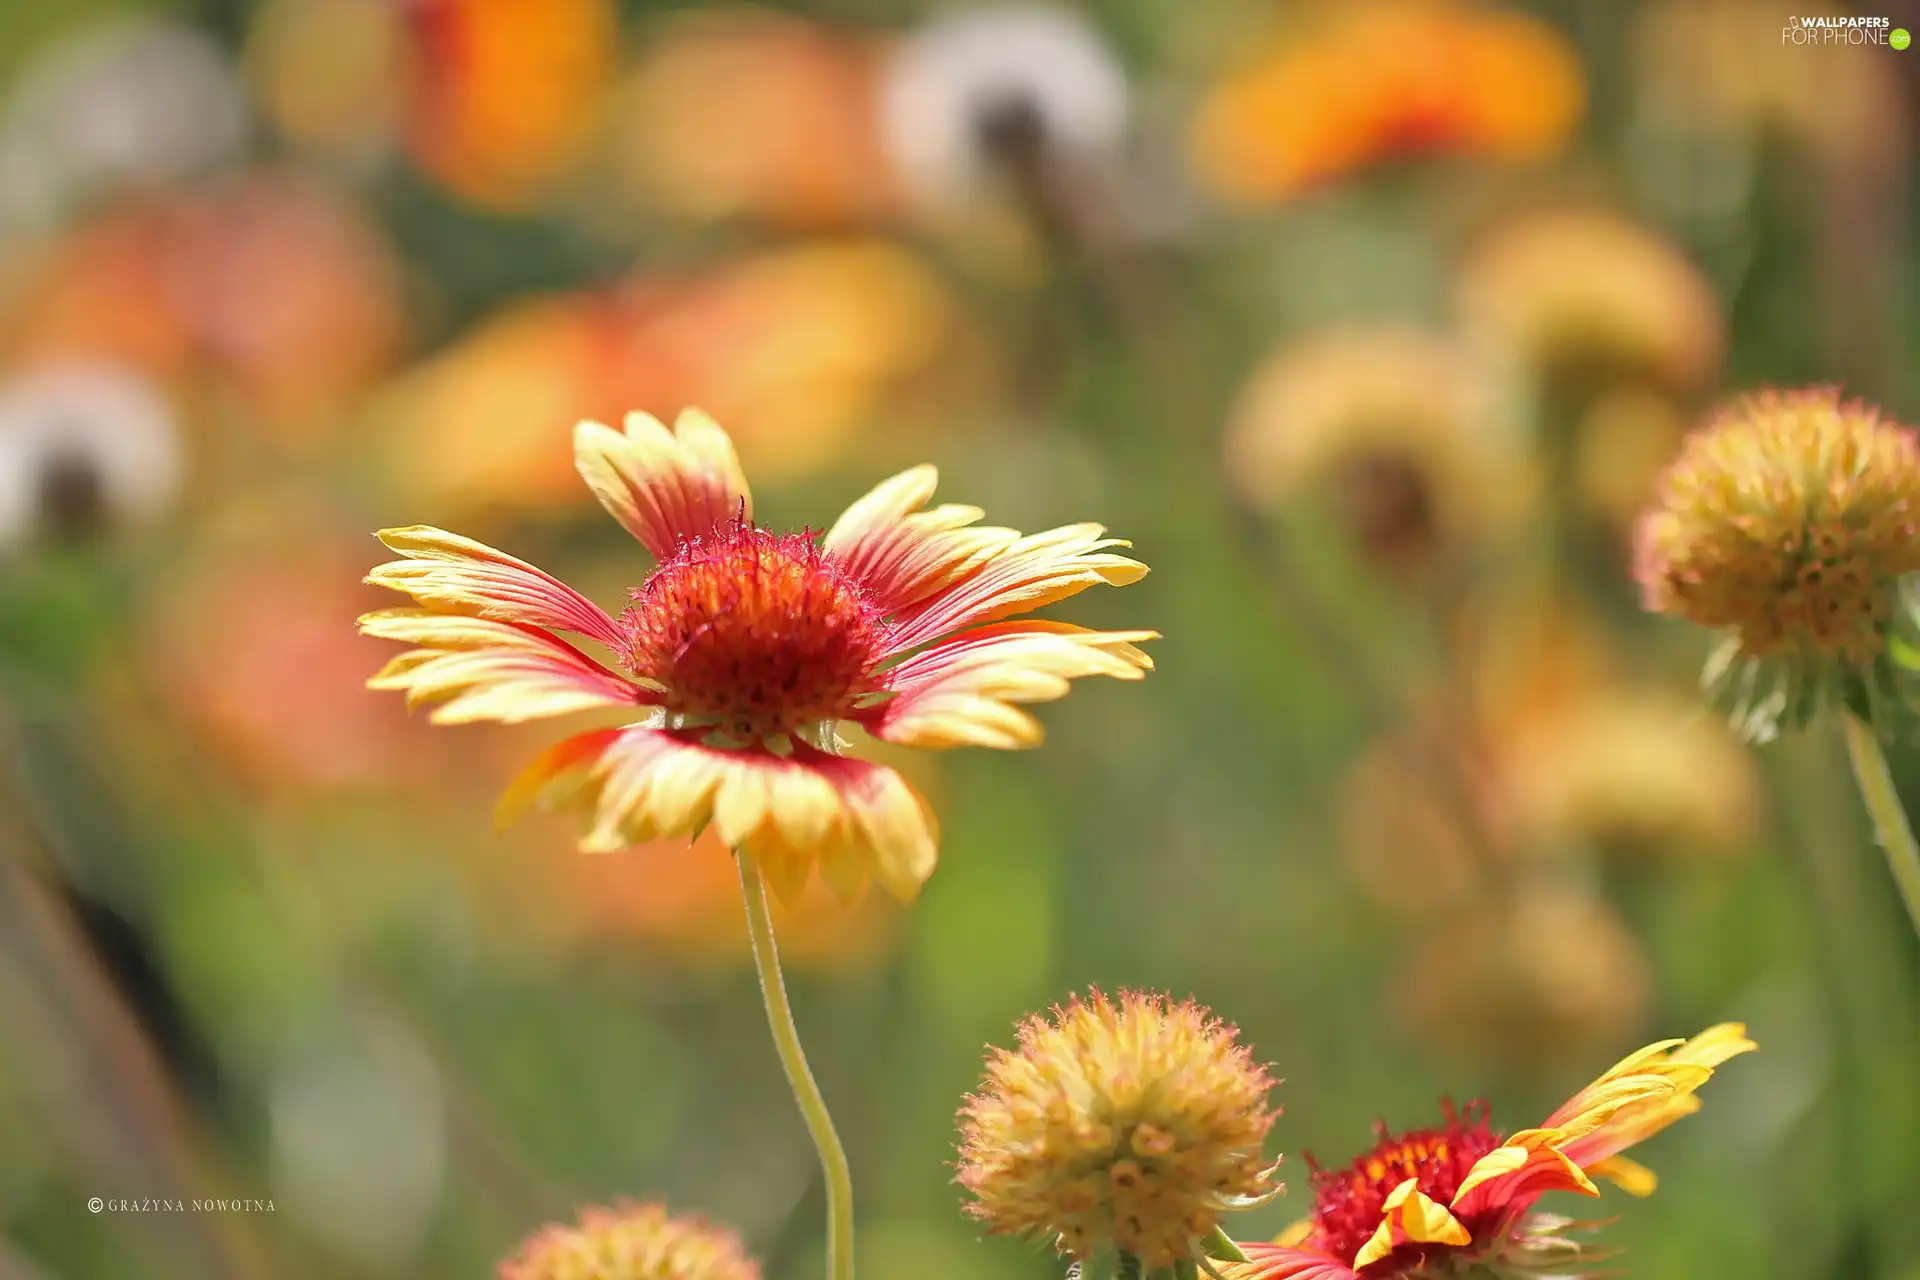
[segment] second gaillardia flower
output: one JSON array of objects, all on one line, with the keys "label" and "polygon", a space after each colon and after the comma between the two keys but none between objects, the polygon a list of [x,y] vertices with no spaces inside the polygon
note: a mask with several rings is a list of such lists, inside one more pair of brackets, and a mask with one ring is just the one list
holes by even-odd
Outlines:
[{"label": "second gaillardia flower", "polygon": [[1648,1196],[1657,1185],[1654,1173],[1620,1154],[1700,1108],[1697,1092],[1724,1062],[1756,1048],[1739,1023],[1711,1027],[1691,1039],[1656,1042],[1627,1057],[1562,1105],[1541,1126],[1503,1136],[1491,1127],[1485,1106],[1445,1107],[1443,1126],[1394,1135],[1380,1128],[1376,1145],[1342,1169],[1314,1169],[1314,1211],[1273,1243],[1245,1243],[1246,1260],[1219,1264],[1224,1280],[1571,1280],[1590,1275],[1606,1255],[1568,1237],[1586,1225],[1537,1211],[1535,1202],[1549,1191],[1599,1195],[1596,1179],[1608,1180],[1633,1195]]},{"label": "second gaillardia flower", "polygon": [[991,1232],[1043,1239],[1076,1262],[1083,1279],[1193,1277],[1225,1212],[1260,1204],[1281,1190],[1263,1147],[1277,1112],[1266,1103],[1273,1081],[1229,1028],[1198,1005],[1140,993],[1125,993],[1117,1004],[1098,991],[1022,1023],[1017,1050],[993,1052],[983,1087],[962,1109],[958,1181],[973,1196],[967,1211]]},{"label": "second gaillardia flower", "polygon": [[[872,873],[897,897],[913,897],[937,862],[936,824],[926,804],[896,771],[840,754],[835,723],[850,720],[886,742],[923,747],[1035,745],[1042,730],[1017,704],[1060,698],[1076,676],[1140,677],[1152,662],[1135,644],[1151,631],[1097,632],[1053,621],[1005,621],[1099,583],[1130,584],[1147,572],[1092,523],[1029,534],[979,524],[981,509],[950,504],[929,508],[937,473],[927,465],[894,476],[852,505],[823,536],[771,531],[752,522],[750,494],[728,435],[708,416],[689,409],[670,431],[651,415],[629,414],[622,432],[588,421],[575,430],[577,469],[604,506],[653,556],[656,566],[616,618],[539,568],[477,542],[428,526],[387,529],[378,536],[402,558],[376,568],[367,580],[411,595],[421,608],[380,611],[360,619],[365,634],[412,643],[370,682],[437,706],[436,722],[520,721],[592,709],[634,707],[635,723],[573,735],[538,758],[501,800],[504,817],[535,801],[590,803],[595,815],[582,847],[602,851],[715,825],[727,844],[751,854],[785,896],[796,892],[816,865],[836,887],[852,891]],[[611,655],[608,666],[558,634],[583,637]]]},{"label": "second gaillardia flower", "polygon": [[1920,688],[1896,651],[1916,642],[1914,575],[1920,573],[1920,440],[1864,401],[1844,401],[1834,388],[1758,392],[1737,398],[1688,437],[1637,529],[1635,571],[1648,609],[1723,632],[1725,638],[1706,674],[1711,693],[1732,704],[1747,735],[1764,740],[1779,728],[1798,729],[1822,714],[1850,710],[1885,729],[1884,718]]}]

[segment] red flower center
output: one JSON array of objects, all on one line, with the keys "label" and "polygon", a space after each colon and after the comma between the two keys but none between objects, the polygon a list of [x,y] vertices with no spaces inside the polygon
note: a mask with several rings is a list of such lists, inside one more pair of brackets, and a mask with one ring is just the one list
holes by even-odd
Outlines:
[{"label": "red flower center", "polygon": [[[1419,1190],[1443,1206],[1448,1204],[1475,1163],[1504,1140],[1488,1123],[1488,1109],[1485,1103],[1471,1103],[1459,1114],[1450,1101],[1443,1102],[1445,1125],[1393,1136],[1376,1124],[1377,1145],[1344,1168],[1327,1171],[1308,1156],[1314,1190],[1313,1243],[1344,1260],[1351,1260],[1380,1226],[1385,1198],[1407,1178],[1416,1178]],[[1369,1275],[1392,1275],[1421,1260],[1408,1247],[1366,1268]]]},{"label": "red flower center", "polygon": [[872,674],[884,651],[888,628],[857,585],[805,534],[777,534],[742,519],[685,544],[638,588],[619,622],[629,642],[624,658],[634,674],[663,686],[668,711],[747,739],[797,733],[849,714],[863,697],[877,689]]}]

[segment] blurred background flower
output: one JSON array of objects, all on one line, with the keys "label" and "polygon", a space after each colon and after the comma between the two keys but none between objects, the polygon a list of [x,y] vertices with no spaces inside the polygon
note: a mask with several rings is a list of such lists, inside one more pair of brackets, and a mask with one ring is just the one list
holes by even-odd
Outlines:
[{"label": "blurred background flower", "polygon": [[1513,10],[1436,0],[1365,0],[1361,3],[1301,6],[1266,51],[1246,58],[1206,92],[1193,126],[1194,160],[1207,184],[1229,202],[1252,204],[1278,201],[1384,161],[1456,155],[1503,164],[1540,161],[1560,150],[1580,122],[1585,103],[1585,72],[1566,38],[1554,26]]}]

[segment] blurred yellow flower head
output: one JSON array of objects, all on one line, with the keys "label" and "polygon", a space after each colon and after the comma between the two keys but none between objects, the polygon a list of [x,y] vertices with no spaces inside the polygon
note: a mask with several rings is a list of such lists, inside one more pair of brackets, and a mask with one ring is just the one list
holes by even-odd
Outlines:
[{"label": "blurred yellow flower head", "polygon": [[1523,501],[1524,467],[1497,417],[1489,385],[1466,350],[1441,336],[1389,327],[1331,332],[1288,344],[1259,367],[1241,393],[1227,429],[1223,460],[1230,482],[1253,507],[1267,509],[1328,486],[1359,547],[1376,563],[1403,571],[1423,567],[1438,554],[1458,549],[1508,521]]},{"label": "blurred yellow flower head", "polygon": [[1546,883],[1525,883],[1433,918],[1404,955],[1396,992],[1399,1019],[1424,1043],[1457,1058],[1497,1068],[1511,1078],[1524,1078],[1618,1041],[1638,1026],[1652,989],[1652,973],[1640,944],[1619,915],[1604,900],[1572,888]]},{"label": "blurred yellow flower head", "polygon": [[380,156],[398,137],[409,82],[409,34],[405,9],[386,0],[268,0],[256,9],[246,34],[245,69],[253,95],[282,138],[301,149],[354,160]]},{"label": "blurred yellow flower head", "polygon": [[1504,163],[1535,161],[1556,153],[1579,122],[1585,103],[1584,77],[1572,47],[1555,28],[1521,13],[1439,0],[1366,0],[1322,6],[1302,22],[1302,31],[1212,88],[1202,103],[1190,139],[1196,165],[1209,187],[1226,200],[1247,204],[1277,201],[1391,158],[1432,154],[1462,154]]},{"label": "blurred yellow flower head", "polygon": [[1763,791],[1753,760],[1720,721],[1700,718],[1693,703],[1681,697],[1630,688],[1599,686],[1574,704],[1519,727],[1505,737],[1503,755],[1513,818],[1523,838],[1542,847],[1583,843],[1606,853],[1736,855],[1748,852],[1760,815]]},{"label": "blurred yellow flower head", "polygon": [[[1763,0],[1670,0],[1642,8],[1636,16],[1631,49],[1645,110],[1667,128],[1708,128],[1735,133],[1773,132],[1841,163],[1885,161],[1904,156],[1911,140],[1898,64],[1882,46],[1818,42],[1793,44],[1781,39],[1779,28],[1797,19]],[[1793,11],[1795,15],[1840,12],[1821,3]]]},{"label": "blurred yellow flower head", "polygon": [[1488,235],[1460,270],[1456,297],[1465,328],[1493,352],[1510,354],[1543,379],[1566,379],[1581,387],[1618,381],[1645,382],[1674,393],[1698,392],[1718,373],[1726,341],[1721,304],[1709,282],[1677,248],[1655,233],[1614,214],[1590,209],[1557,209],[1531,213],[1511,221]]},{"label": "blurred yellow flower head", "polygon": [[500,1263],[498,1280],[760,1280],[761,1268],[733,1233],[692,1216],[672,1216],[658,1204],[623,1204],[613,1208],[585,1207],[573,1226],[550,1225],[524,1243],[514,1256]]},{"label": "blurred yellow flower head", "polygon": [[690,219],[753,217],[796,226],[824,226],[871,220],[889,213],[897,200],[880,146],[877,111],[878,53],[870,42],[778,12],[745,10],[679,14],[656,30],[609,104],[608,151],[616,180],[634,204]]},{"label": "blurred yellow flower head", "polygon": [[1831,707],[1873,709],[1904,676],[1889,652],[1895,631],[1910,628],[1907,576],[1920,572],[1920,446],[1912,432],[1861,401],[1843,401],[1837,388],[1767,391],[1736,398],[1688,437],[1637,529],[1635,570],[1647,608],[1728,634],[1708,673],[1717,691],[1735,696],[1747,730],[1764,737],[1779,723],[1794,728]]},{"label": "blurred yellow flower head", "polygon": [[1062,1254],[1083,1261],[1119,1250],[1152,1271],[1189,1259],[1227,1211],[1278,1193],[1263,1146],[1276,1114],[1266,1101],[1274,1082],[1227,1027],[1191,1001],[1176,1004],[1160,996],[1127,992],[1117,1004],[1098,991],[1022,1023],[1016,1051],[995,1050],[982,1089],[962,1108],[959,1182],[974,1197],[967,1210],[993,1233],[1026,1235],[1051,1241]]}]

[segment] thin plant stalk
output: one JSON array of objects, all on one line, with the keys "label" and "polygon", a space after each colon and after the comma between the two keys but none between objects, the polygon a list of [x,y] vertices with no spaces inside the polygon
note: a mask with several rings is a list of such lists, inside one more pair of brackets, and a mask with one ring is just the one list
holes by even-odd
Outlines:
[{"label": "thin plant stalk", "polygon": [[794,1020],[781,969],[764,881],[750,854],[740,849],[736,855],[753,955],[774,1045],[822,1165],[828,1216],[827,1273],[829,1280],[852,1280],[854,1273],[854,1227],[852,1182],[849,1163],[824,1098],[812,1074]]},{"label": "thin plant stalk", "polygon": [[1920,848],[1896,790],[1880,741],[1870,725],[1849,712],[1843,718],[1844,733],[1855,778],[1916,934],[1920,936]]}]

